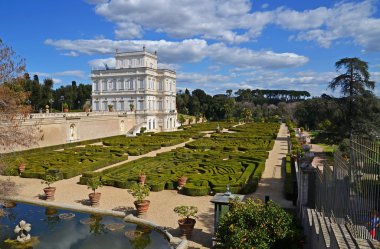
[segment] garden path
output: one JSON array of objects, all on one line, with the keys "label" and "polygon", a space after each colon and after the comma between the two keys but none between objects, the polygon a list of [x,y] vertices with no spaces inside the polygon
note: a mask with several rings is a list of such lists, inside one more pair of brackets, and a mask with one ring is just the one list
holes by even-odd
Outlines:
[{"label": "garden path", "polygon": [[285,124],[281,124],[279,131],[272,150],[270,152],[265,164],[265,169],[263,173],[257,189],[255,193],[245,196],[247,197],[258,198],[264,201],[265,200],[265,196],[269,196],[271,200],[278,204],[284,208],[294,208],[291,201],[286,200],[283,193],[284,189],[284,172],[282,168],[282,158],[285,157],[288,151],[287,138],[288,134],[288,129]]}]

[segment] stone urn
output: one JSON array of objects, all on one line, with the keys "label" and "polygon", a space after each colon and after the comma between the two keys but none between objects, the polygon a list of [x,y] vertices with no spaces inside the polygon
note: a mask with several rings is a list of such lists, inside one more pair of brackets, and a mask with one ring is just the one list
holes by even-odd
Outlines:
[{"label": "stone urn", "polygon": [[150,201],[148,200],[144,200],[140,201],[134,201],[134,204],[137,210],[139,216],[140,215],[147,213],[148,209],[149,209]]},{"label": "stone urn", "polygon": [[178,222],[181,233],[187,237],[191,237],[196,221],[195,219],[191,218],[181,218],[183,219],[179,219]]},{"label": "stone urn", "polygon": [[181,176],[178,180],[178,187],[181,188],[185,185],[187,181],[187,177],[185,176]]},{"label": "stone urn", "polygon": [[95,193],[90,193],[89,196],[90,201],[91,205],[92,206],[94,207],[99,206],[100,201],[101,193],[97,192]]},{"label": "stone urn", "polygon": [[55,190],[56,192],[56,187],[47,187],[43,189],[45,194],[46,198],[47,201],[51,201],[54,200]]}]

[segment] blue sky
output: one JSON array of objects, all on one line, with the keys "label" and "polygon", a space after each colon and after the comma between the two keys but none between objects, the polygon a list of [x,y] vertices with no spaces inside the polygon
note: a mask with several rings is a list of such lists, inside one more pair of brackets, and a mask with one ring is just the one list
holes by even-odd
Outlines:
[{"label": "blue sky", "polygon": [[[240,0],[140,0],[123,1],[119,0],[73,0],[57,1],[45,0],[31,1],[14,0],[0,2],[0,38],[26,60],[27,69],[30,74],[39,74],[40,78],[49,77],[54,79],[56,88],[75,80],[79,83],[90,83],[91,68],[101,68],[105,62],[112,67],[114,50],[129,51],[141,50],[144,44],[150,52],[157,50],[161,67],[168,67],[177,70],[178,88],[193,90],[199,88],[210,94],[223,93],[228,89],[238,90],[239,88],[264,89],[291,89],[308,91],[314,96],[330,92],[327,88],[327,84],[336,74],[334,63],[342,57],[358,57],[368,62],[372,78],[380,84],[380,6],[378,0],[353,0],[343,1],[321,0],[306,1],[282,0],[273,1],[267,0],[250,1]],[[374,91],[380,97],[380,86]]]}]

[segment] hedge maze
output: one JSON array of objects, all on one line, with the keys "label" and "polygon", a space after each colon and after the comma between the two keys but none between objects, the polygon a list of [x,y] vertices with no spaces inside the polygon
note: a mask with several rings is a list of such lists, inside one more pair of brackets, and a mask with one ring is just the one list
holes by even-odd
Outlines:
[{"label": "hedge maze", "polygon": [[[81,174],[80,183],[85,184],[89,178],[100,177],[105,185],[121,188],[128,188],[133,183],[138,182],[138,175],[143,171],[147,177],[146,183],[150,186],[152,191],[161,191],[165,189],[177,189],[177,181],[179,177],[184,176],[188,178],[186,185],[181,190],[184,194],[194,196],[206,195],[219,192],[225,192],[228,183],[232,193],[250,193],[255,191],[264,169],[268,153],[272,148],[279,129],[279,123],[252,123],[233,127],[236,123],[217,122],[187,126],[181,131],[162,133],[147,133],[137,137],[118,136],[97,140],[95,144],[85,143],[80,146],[54,146],[45,150],[31,150],[23,154],[9,155],[5,159],[14,172],[17,168],[17,156],[22,155],[27,163],[26,171],[21,173],[21,177],[44,178],[47,173],[54,174],[63,180]],[[159,154],[155,157],[146,157],[98,172],[96,170],[115,163],[127,160],[129,156],[141,155],[162,147],[175,145],[189,140],[193,137],[194,141],[187,143],[185,147],[178,148],[169,152]],[[228,133],[212,133],[210,137],[205,137],[204,131],[215,131],[217,127],[229,129]],[[8,174],[14,174],[10,170]]]},{"label": "hedge maze", "polygon": [[16,175],[17,171],[19,155],[22,155],[23,160],[27,162],[26,171],[21,173],[21,177],[32,178],[39,178],[43,179],[47,173],[56,175],[59,179],[67,179],[81,174],[88,171],[93,171],[106,166],[119,162],[127,160],[129,155],[134,156],[144,154],[162,147],[170,146],[184,142],[189,138],[181,137],[175,137],[145,136],[133,137],[117,136],[115,137],[107,138],[97,141],[96,145],[87,144],[75,147],[71,146],[67,148],[64,146],[54,146],[46,151],[36,150],[27,151],[23,154],[13,155],[8,155],[5,160],[10,167],[4,172],[9,175]]},{"label": "hedge maze", "polygon": [[[80,184],[85,184],[89,178],[96,177],[100,177],[105,185],[121,188],[127,188],[138,180],[138,176],[142,170],[147,176],[146,184],[150,185],[152,191],[161,191],[165,189],[177,189],[177,181],[180,176],[188,176],[188,181],[182,190],[184,194],[188,195],[197,196],[226,191],[226,185],[229,184],[231,193],[249,193],[255,191],[265,166],[265,161],[268,155],[268,151],[272,149],[280,124],[268,123],[253,123],[230,129],[236,133],[216,133],[209,138],[200,138],[187,144],[185,148],[178,148],[172,151],[160,154],[153,158],[144,158],[130,162],[99,172],[85,172],[80,179]],[[194,130],[202,130],[199,126]],[[215,122],[212,126],[215,128]]]}]

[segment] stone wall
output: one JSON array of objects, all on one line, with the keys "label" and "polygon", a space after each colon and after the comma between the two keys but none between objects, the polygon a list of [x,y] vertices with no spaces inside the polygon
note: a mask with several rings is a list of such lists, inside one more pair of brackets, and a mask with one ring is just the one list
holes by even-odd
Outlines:
[{"label": "stone wall", "polygon": [[[119,135],[124,135],[136,125],[135,115],[124,115],[116,113],[103,114],[85,113],[79,113],[55,114],[51,114],[31,114],[30,118],[23,122],[23,127],[39,126],[41,131],[41,139],[38,144],[32,147],[43,147],[74,142]],[[5,148],[4,152],[11,152]],[[15,150],[22,150],[22,148],[18,148]]]}]

